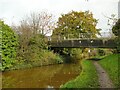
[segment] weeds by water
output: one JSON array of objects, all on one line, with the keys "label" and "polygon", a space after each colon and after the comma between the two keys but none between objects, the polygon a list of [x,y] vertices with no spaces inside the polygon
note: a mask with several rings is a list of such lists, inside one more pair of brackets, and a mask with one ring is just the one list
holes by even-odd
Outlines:
[{"label": "weeds by water", "polygon": [[59,56],[61,55],[59,55],[47,50],[41,50],[43,51],[39,52],[38,56],[37,53],[34,57],[34,53],[32,58],[31,56],[31,60],[29,62],[25,62],[24,60],[17,61],[15,65],[10,69],[9,70],[13,69],[12,70],[16,69],[20,69],[29,68],[42,66],[49,65],[58,64],[63,63],[63,61],[62,57]]}]

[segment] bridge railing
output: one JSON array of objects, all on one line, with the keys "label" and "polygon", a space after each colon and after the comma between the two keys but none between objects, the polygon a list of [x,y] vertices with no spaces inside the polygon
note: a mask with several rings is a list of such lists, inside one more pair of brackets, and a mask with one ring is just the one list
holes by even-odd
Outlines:
[{"label": "bridge railing", "polygon": [[87,39],[114,39],[115,37],[115,35],[111,32],[102,32],[98,35],[99,34],[87,33],[83,33],[73,34],[59,35],[61,34],[57,35],[53,35],[47,39],[49,40],[47,41],[54,41],[52,42],[57,41],[70,40],[74,40]]},{"label": "bridge railing", "polygon": [[[67,35],[54,35],[51,37],[51,41],[62,41],[62,40],[77,40],[77,39],[88,39],[88,38],[93,38],[93,37],[90,36],[94,36],[90,34],[80,33],[79,34],[67,34]],[[94,38],[96,38],[94,37]]]}]

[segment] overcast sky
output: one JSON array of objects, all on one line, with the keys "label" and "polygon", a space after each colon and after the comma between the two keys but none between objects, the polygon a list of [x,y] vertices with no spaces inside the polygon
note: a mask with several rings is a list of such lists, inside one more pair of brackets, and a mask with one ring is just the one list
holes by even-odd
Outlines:
[{"label": "overcast sky", "polygon": [[103,15],[111,17],[111,14],[116,14],[116,18],[118,15],[118,2],[119,0],[88,0],[0,0],[0,18],[2,18],[5,22],[6,23],[10,25],[13,23],[15,24],[19,24],[19,23],[25,15],[29,15],[32,12],[37,12],[46,11],[51,13],[55,16],[56,20],[62,14],[67,13],[72,10],[78,11],[82,11],[91,10],[89,11],[93,12],[95,18],[98,19],[99,19],[99,24],[98,22],[97,28],[100,28],[104,30],[109,29],[108,25],[107,27],[107,18]]}]

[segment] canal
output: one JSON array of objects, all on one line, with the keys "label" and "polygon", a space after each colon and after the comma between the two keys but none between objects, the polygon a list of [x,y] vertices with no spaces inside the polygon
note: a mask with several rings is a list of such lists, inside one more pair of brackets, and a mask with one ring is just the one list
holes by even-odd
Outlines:
[{"label": "canal", "polygon": [[25,69],[9,71],[5,72],[2,73],[3,80],[2,85],[3,83],[2,87],[5,88],[48,88],[50,87],[55,88],[59,88],[60,86],[60,85],[64,84],[68,81],[74,79],[79,75],[81,71],[81,67],[80,64],[60,64],[58,65],[53,65],[49,66],[37,67],[29,69]]}]

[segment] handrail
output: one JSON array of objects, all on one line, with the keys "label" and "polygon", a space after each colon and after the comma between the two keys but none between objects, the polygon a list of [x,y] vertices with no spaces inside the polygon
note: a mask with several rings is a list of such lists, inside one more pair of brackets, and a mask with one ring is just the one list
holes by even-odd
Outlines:
[{"label": "handrail", "polygon": [[57,41],[70,40],[77,40],[90,39],[103,39],[101,40],[105,39],[103,40],[114,39],[115,37],[115,35],[113,33],[109,32],[103,32],[99,35],[98,35],[91,33],[83,33],[73,34],[59,35],[61,34],[57,35],[53,35],[49,37],[48,36],[48,41]]}]

